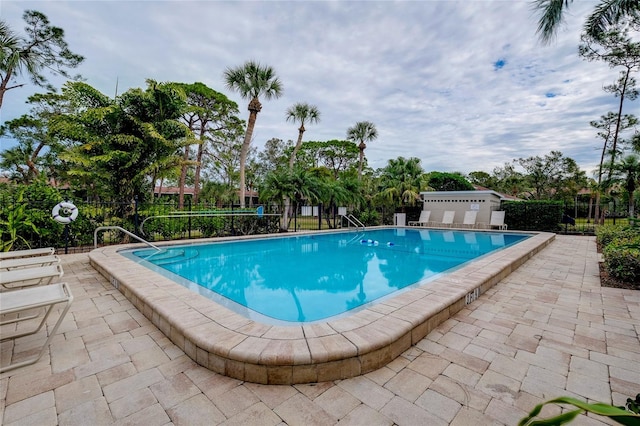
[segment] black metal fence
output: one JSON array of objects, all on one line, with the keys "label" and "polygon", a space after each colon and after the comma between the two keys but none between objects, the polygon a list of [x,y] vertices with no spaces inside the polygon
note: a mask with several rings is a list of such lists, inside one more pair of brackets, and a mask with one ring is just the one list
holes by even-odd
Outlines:
[{"label": "black metal fence", "polygon": [[[283,212],[275,205],[255,205],[245,208],[235,205],[224,206],[201,203],[194,205],[187,201],[181,209],[175,202],[133,203],[67,201],[77,208],[77,217],[71,221],[71,212],[60,209],[58,218],[53,218],[52,211],[57,204],[39,200],[15,200],[4,198],[0,200],[0,247],[5,250],[9,246],[14,250],[36,247],[52,246],[65,253],[88,251],[93,248],[96,241],[98,245],[119,244],[129,242],[131,237],[117,229],[102,229],[96,233],[96,228],[119,227],[150,242],[169,240],[275,233],[282,231]],[[287,219],[287,232],[339,228],[350,225],[342,218],[337,207],[293,205]],[[383,224],[384,214],[378,214],[367,225]]]},{"label": "black metal fence", "polygon": [[[13,250],[35,247],[52,246],[63,252],[69,253],[93,249],[96,237],[99,245],[128,243],[129,237],[118,230],[111,229],[95,233],[96,228],[118,226],[151,242],[167,240],[275,233],[282,230],[282,213],[276,205],[256,205],[242,209],[238,205],[222,206],[203,203],[194,206],[188,202],[181,208],[174,202],[163,203],[73,202],[79,213],[76,219],[65,224],[52,218],[53,203],[40,200],[18,200],[0,199],[0,247],[6,250],[8,246]],[[602,221],[593,220],[595,208],[586,204],[518,207],[518,211],[510,211],[506,203],[501,208],[507,210],[506,221],[509,230],[531,230],[573,234],[593,234],[600,224],[627,223],[624,212],[612,210],[610,205],[599,206],[599,211],[607,213]],[[306,230],[332,229],[354,226],[343,218],[345,211],[335,206],[317,206],[295,205],[288,219],[287,232]],[[350,212],[367,226],[394,224],[394,211],[381,208]],[[420,214],[420,207],[403,208],[407,221],[417,220]],[[62,212],[62,217],[68,217],[68,213]]]}]

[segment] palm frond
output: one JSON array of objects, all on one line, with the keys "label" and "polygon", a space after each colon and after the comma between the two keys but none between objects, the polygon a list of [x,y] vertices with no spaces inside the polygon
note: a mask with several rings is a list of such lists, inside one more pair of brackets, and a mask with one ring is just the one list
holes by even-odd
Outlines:
[{"label": "palm frond", "polygon": [[563,23],[563,14],[566,8],[573,0],[535,0],[533,3],[535,9],[541,12],[536,32],[539,36],[542,43],[545,44],[549,44],[554,38],[560,25]]},{"label": "palm frond", "polygon": [[587,35],[595,39],[599,39],[607,30],[611,26],[621,21],[624,17],[638,15],[640,12],[640,1],[636,0],[605,0],[596,6],[594,11],[587,19],[584,26],[584,30]]}]

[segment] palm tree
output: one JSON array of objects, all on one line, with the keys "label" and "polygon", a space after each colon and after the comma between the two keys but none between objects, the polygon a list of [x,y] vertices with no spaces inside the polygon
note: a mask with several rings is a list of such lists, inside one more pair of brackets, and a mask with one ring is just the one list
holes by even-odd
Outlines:
[{"label": "palm tree", "polygon": [[[640,11],[640,3],[636,0],[602,0],[595,7],[593,11],[584,24],[584,30],[588,36],[597,39],[606,31],[609,26],[617,23],[627,17],[637,16]],[[534,0],[534,6],[540,13],[537,31],[542,42],[546,44],[552,40],[563,20],[563,15],[573,0]]]},{"label": "palm tree", "polygon": [[286,110],[286,121],[300,122],[299,132],[297,142],[291,155],[289,162],[289,168],[292,169],[295,161],[296,155],[300,148],[301,147],[303,134],[306,130],[304,126],[306,122],[313,124],[319,122],[320,118],[320,113],[318,109],[315,105],[311,105],[304,103],[297,103]]},{"label": "palm tree", "polygon": [[364,150],[367,148],[365,143],[376,139],[378,135],[375,125],[373,123],[366,121],[358,122],[352,127],[347,130],[347,139],[359,143],[358,147],[360,152],[359,157],[358,177],[360,180],[361,177],[364,159]]},{"label": "palm tree", "polygon": [[[260,193],[260,198],[265,201],[274,200],[289,200],[293,199],[299,201],[305,199],[313,203],[320,199],[323,189],[323,182],[316,177],[308,170],[300,168],[295,168],[292,170],[285,168],[280,168],[268,173],[263,183]],[[288,230],[288,223],[284,223],[284,219],[289,220],[288,216],[283,216],[283,221],[280,226],[283,231]],[[281,203],[280,207],[284,207]]]},{"label": "palm tree", "polygon": [[420,199],[420,193],[422,181],[422,177],[424,173],[420,163],[420,159],[413,157],[406,160],[403,156],[396,159],[392,159],[388,160],[388,165],[382,170],[379,191],[379,197],[383,200],[390,202],[394,207],[399,205],[403,207],[407,205],[414,206]]},{"label": "palm tree", "polygon": [[[297,153],[302,145],[302,140],[303,134],[306,130],[304,126],[305,122],[316,123],[319,121],[320,113],[316,106],[303,103],[297,103],[286,110],[286,118],[287,122],[292,121],[294,122],[299,121],[300,123],[298,139],[289,160],[289,168],[292,172]],[[288,219],[290,204],[290,198],[285,195],[282,225],[283,230],[288,230]]]},{"label": "palm tree", "polygon": [[619,182],[624,187],[628,194],[628,214],[631,218],[635,217],[634,204],[634,192],[639,185],[640,179],[640,158],[636,155],[631,154],[624,157],[613,165],[612,168],[615,172],[614,179]]},{"label": "palm tree", "polygon": [[275,71],[270,66],[262,66],[258,63],[254,61],[248,61],[241,66],[234,68],[228,68],[224,73],[225,80],[227,88],[231,90],[238,91],[242,98],[249,100],[248,108],[249,112],[249,118],[244,139],[241,150],[240,161],[240,204],[243,209],[245,206],[245,165],[257,116],[261,110],[262,106],[259,100],[260,95],[267,100],[280,97],[283,92],[282,84],[275,74]]}]

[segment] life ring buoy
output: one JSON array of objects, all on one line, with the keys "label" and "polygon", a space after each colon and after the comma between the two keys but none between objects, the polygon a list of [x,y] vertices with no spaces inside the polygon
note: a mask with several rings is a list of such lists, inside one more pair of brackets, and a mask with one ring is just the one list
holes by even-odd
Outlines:
[{"label": "life ring buoy", "polygon": [[68,224],[76,219],[78,215],[78,210],[76,206],[72,203],[68,202],[61,202],[54,207],[52,211],[52,216],[54,220],[65,225]]}]

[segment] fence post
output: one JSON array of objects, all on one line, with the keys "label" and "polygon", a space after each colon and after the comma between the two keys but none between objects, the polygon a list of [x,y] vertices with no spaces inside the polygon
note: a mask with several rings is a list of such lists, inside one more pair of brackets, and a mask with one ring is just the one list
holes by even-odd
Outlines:
[{"label": "fence post", "polygon": [[134,231],[137,232],[139,224],[138,209],[138,195],[134,196]]},{"label": "fence post", "polygon": [[322,217],[323,205],[324,204],[320,203],[318,205],[318,230],[321,230],[322,228]]},{"label": "fence post", "polygon": [[189,214],[188,221],[188,238],[191,239],[192,220],[191,213],[192,210],[191,205],[191,200],[189,197],[187,200]]},{"label": "fence post", "polygon": [[234,205],[232,201],[231,208],[231,235],[235,235],[234,222]]}]

